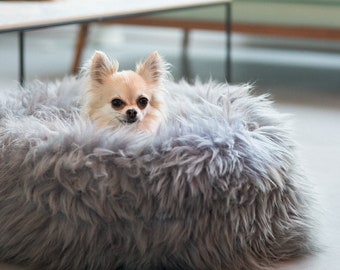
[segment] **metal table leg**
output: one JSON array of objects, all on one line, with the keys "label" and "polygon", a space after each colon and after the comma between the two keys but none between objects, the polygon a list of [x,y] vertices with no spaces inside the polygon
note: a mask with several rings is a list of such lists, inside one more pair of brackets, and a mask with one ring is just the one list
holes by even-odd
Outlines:
[{"label": "metal table leg", "polygon": [[25,32],[21,31],[19,33],[19,79],[20,85],[24,85],[25,76],[24,71],[24,33]]},{"label": "metal table leg", "polygon": [[190,65],[188,56],[188,52],[189,40],[190,30],[188,29],[184,29],[183,31],[182,50],[181,63],[182,61],[182,74],[185,79],[189,82],[193,81],[192,80],[190,68]]},{"label": "metal table leg", "polygon": [[231,40],[232,35],[231,33],[232,27],[231,6],[231,2],[227,3],[226,4],[226,21],[225,19],[226,25],[225,24],[226,34],[226,39],[227,37],[226,44],[226,65],[225,70],[226,68],[226,74],[227,80],[228,82],[232,82],[232,78],[231,61],[231,51],[232,47]]}]

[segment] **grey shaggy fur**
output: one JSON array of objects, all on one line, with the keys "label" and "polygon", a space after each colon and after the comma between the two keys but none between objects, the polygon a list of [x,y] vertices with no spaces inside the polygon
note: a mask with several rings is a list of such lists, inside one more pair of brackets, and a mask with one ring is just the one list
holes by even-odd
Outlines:
[{"label": "grey shaggy fur", "polygon": [[1,92],[0,103],[0,223],[0,261],[26,266],[31,269],[105,269],[263,269],[276,262],[304,255],[312,251],[310,235],[312,222],[309,216],[309,194],[305,193],[304,179],[295,156],[295,148],[285,117],[275,111],[265,96],[256,97],[249,94],[250,86],[231,86],[197,82],[191,86],[184,82],[167,84],[167,99],[169,114],[168,119],[154,138],[134,131],[131,125],[116,131],[98,130],[88,121],[81,118],[79,114],[82,80],[74,78],[66,78],[60,82],[48,84],[37,82],[26,88]]}]

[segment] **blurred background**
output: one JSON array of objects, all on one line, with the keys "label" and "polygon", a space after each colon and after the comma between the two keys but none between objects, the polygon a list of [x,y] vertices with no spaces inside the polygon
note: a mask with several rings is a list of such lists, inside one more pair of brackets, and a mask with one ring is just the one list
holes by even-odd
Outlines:
[{"label": "blurred background", "polygon": [[[340,41],[277,37],[244,34],[235,32],[232,36],[232,83],[253,83],[257,92],[270,92],[276,101],[307,103],[316,103],[340,108]],[[81,65],[90,58],[95,50],[102,50],[119,61],[121,69],[133,69],[136,63],[153,51],[158,50],[172,66],[171,71],[176,81],[182,78],[185,67],[183,63],[183,33],[182,29],[142,26],[112,25],[101,25],[93,24],[89,29],[89,33],[80,63]],[[26,82],[36,79],[43,80],[55,80],[71,73],[79,27],[73,25],[25,32],[25,66]],[[222,31],[191,30],[187,53],[187,72],[192,78],[199,77],[204,81],[211,78],[220,82],[230,81],[225,72],[226,34]],[[18,79],[18,33],[6,33],[0,35],[0,86],[13,86]]]}]

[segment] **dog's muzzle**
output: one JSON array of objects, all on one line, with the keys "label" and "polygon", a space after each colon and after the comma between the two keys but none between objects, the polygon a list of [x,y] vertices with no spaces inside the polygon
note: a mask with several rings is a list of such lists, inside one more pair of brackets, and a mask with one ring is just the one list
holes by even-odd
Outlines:
[{"label": "dog's muzzle", "polygon": [[130,109],[126,111],[126,120],[127,118],[126,122],[129,123],[134,123],[137,119],[137,111],[133,109]]}]

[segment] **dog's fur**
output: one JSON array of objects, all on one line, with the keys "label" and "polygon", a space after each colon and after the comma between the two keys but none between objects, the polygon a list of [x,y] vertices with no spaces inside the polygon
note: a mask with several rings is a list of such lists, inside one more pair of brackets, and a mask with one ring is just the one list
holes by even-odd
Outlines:
[{"label": "dog's fur", "polygon": [[167,75],[167,65],[160,55],[156,52],[152,53],[143,63],[137,65],[136,72],[130,70],[118,72],[119,65],[117,61],[111,62],[107,56],[102,52],[97,51],[92,58],[88,66],[89,82],[88,88],[85,93],[84,104],[83,108],[84,114],[94,121],[98,127],[109,127],[116,129],[126,124],[134,124],[138,130],[155,133],[166,115],[166,105],[163,98],[164,92],[164,82]]}]

